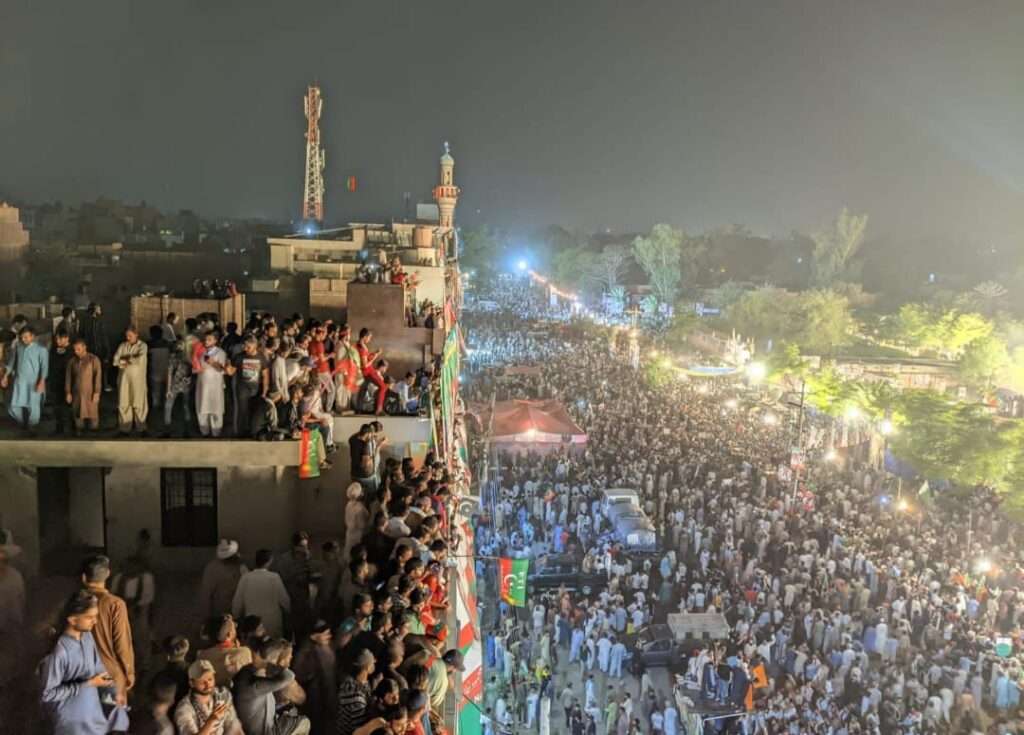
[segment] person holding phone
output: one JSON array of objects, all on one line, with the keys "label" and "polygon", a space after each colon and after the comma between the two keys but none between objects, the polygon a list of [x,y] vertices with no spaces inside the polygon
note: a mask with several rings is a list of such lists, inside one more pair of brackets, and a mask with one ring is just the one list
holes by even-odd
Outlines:
[{"label": "person holding phone", "polygon": [[230,691],[226,688],[216,686],[214,668],[211,662],[204,659],[198,659],[190,665],[188,672],[190,689],[188,695],[181,699],[174,711],[174,724],[179,735],[242,735],[243,731],[236,714]]},{"label": "person holding phone", "polygon": [[114,680],[104,667],[92,636],[99,614],[97,598],[87,590],[80,590],[73,595],[64,606],[60,621],[64,629],[51,653],[43,659],[38,669],[43,708],[49,716],[55,735],[67,735],[89,733],[100,735],[113,731],[126,731],[129,725],[127,709],[116,701]]}]

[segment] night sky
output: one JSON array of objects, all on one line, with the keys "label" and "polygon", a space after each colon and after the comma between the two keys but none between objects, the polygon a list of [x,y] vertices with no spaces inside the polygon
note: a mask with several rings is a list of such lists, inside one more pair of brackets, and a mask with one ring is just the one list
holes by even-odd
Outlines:
[{"label": "night sky", "polygon": [[[484,221],[525,231],[548,223],[623,231],[668,221],[694,231],[737,222],[769,235],[822,225],[844,204],[871,215],[870,235],[950,235],[1024,248],[1024,2],[913,2],[662,2],[585,0],[296,2],[239,0],[55,2],[51,0],[3,0],[0,14],[0,192],[28,201],[91,199],[101,195],[148,201],[168,210],[187,206],[207,215],[288,219],[299,214],[304,150],[301,97],[314,79],[323,87],[328,221],[402,215],[402,191],[426,201],[444,140],[450,140],[464,194],[458,214],[463,225]],[[348,175],[358,176],[359,192],[344,191]]]}]

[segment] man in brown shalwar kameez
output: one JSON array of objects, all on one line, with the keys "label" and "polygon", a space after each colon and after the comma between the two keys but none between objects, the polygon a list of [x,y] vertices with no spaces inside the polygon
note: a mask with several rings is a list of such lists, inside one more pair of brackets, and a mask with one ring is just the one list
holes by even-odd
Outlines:
[{"label": "man in brown shalwar kameez", "polygon": [[129,617],[125,601],[105,588],[111,572],[109,557],[98,555],[89,558],[82,566],[82,583],[85,589],[97,598],[99,615],[92,633],[96,648],[105,668],[114,681],[117,691],[116,697],[119,704],[124,704],[135,682],[135,658]]},{"label": "man in brown shalwar kameez", "polygon": [[102,391],[102,366],[98,357],[89,353],[84,339],[76,339],[73,345],[74,354],[69,361],[66,369],[65,384],[66,402],[72,406],[72,412],[76,434],[80,433],[87,423],[90,430],[97,430],[99,423],[99,404]]}]

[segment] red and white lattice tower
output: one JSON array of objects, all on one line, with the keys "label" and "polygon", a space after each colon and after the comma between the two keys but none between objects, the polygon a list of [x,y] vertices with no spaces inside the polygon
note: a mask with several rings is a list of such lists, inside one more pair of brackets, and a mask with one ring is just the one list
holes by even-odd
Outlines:
[{"label": "red and white lattice tower", "polygon": [[303,220],[322,222],[324,214],[323,208],[324,186],[323,173],[325,165],[325,153],[320,143],[319,123],[322,107],[321,92],[319,86],[309,86],[304,101],[304,110],[307,121],[306,144],[306,156],[303,203]]}]

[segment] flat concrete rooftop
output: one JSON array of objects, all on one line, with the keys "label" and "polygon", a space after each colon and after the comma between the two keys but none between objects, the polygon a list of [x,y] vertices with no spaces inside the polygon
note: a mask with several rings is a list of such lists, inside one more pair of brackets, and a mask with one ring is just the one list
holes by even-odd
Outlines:
[{"label": "flat concrete rooftop", "polygon": [[294,466],[298,466],[299,442],[294,440],[271,442],[224,439],[66,439],[48,437],[0,440],[0,465],[63,467],[155,466],[164,467]]}]

